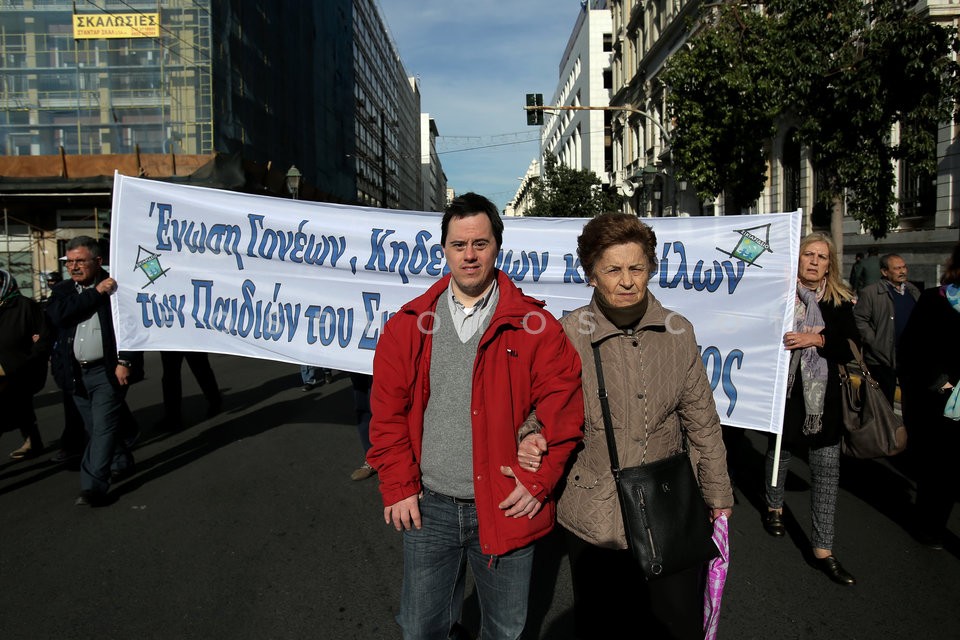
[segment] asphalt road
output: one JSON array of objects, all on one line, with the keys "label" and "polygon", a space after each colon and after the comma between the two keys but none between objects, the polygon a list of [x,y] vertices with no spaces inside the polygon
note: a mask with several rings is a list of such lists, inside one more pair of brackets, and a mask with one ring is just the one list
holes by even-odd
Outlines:
[{"label": "asphalt road", "polygon": [[[211,356],[225,397],[223,414],[204,422],[205,402],[184,365],[185,418],[189,428],[175,434],[152,432],[161,413],[158,354],[147,354],[148,379],[131,390],[128,400],[144,431],[136,451],[137,473],[114,487],[116,503],[96,510],[72,505],[79,489],[77,471],[48,461],[54,449],[36,459],[13,463],[5,455],[21,443],[9,432],[0,443],[0,640],[91,638],[225,639],[318,638],[367,640],[400,637],[394,619],[399,597],[401,563],[399,535],[384,524],[375,479],[353,483],[348,475],[363,459],[355,429],[349,378],[342,374],[332,383],[303,394],[296,366],[235,357]],[[914,484],[891,463],[843,461],[836,554],[859,581],[853,588],[838,587],[803,561],[809,527],[806,465],[799,463],[788,481],[788,537],[776,540],[765,535],[759,520],[763,442],[757,434],[750,434],[731,449],[739,502],[731,524],[732,561],[723,603],[719,638],[960,639],[960,508],[954,510],[947,550],[933,551],[919,545],[906,533]],[[550,538],[539,548],[531,602],[530,638],[571,639],[569,571],[561,548]],[[35,400],[46,443],[54,445],[63,423],[59,394],[51,382]],[[476,624],[476,601],[468,600],[466,626]]]}]

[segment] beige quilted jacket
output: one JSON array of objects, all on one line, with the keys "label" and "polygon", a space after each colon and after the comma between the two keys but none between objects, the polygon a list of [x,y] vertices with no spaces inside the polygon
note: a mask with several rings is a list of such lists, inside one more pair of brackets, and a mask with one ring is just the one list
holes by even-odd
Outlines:
[{"label": "beige quilted jacket", "polygon": [[593,302],[563,317],[563,327],[582,359],[585,412],[583,447],[577,454],[558,502],[558,522],[586,541],[598,546],[623,549],[627,547],[606,444],[592,345],[599,342],[605,380],[621,467],[634,466],[668,457],[681,449],[681,425],[687,429],[690,453],[706,504],[713,508],[733,507],[733,497],[726,466],[726,453],[713,397],[699,353],[692,325],[680,315],[666,309],[648,291],[648,308],[635,333],[631,336],[613,326]]}]

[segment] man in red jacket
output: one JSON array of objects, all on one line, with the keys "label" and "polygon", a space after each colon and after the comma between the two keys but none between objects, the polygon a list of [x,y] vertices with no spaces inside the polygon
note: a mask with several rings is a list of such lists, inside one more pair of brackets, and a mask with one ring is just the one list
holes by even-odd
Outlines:
[{"label": "man in red jacket", "polygon": [[[467,560],[473,572],[480,604],[483,638],[518,639],[525,624],[534,542],[554,527],[555,506],[551,493],[562,476],[568,458],[582,436],[583,408],[580,359],[557,321],[543,309],[544,303],[524,295],[495,265],[502,241],[503,224],[494,204],[482,196],[470,192],[453,200],[441,222],[441,243],[450,274],[405,306],[387,323],[374,357],[369,462],[378,471],[386,522],[403,532],[404,568],[399,622],[405,639],[446,638],[460,618]],[[518,465],[518,443],[528,438],[542,454],[530,469]],[[534,409],[542,427],[528,417]]]}]

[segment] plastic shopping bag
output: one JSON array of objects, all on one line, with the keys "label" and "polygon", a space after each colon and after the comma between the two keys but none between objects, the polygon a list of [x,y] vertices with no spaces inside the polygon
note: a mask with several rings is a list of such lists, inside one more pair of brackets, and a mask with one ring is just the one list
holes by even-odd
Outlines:
[{"label": "plastic shopping bag", "polygon": [[704,624],[705,640],[715,640],[719,623],[720,609],[721,600],[729,565],[730,554],[728,533],[730,529],[726,515],[722,515],[714,520],[714,530],[712,538],[721,554],[709,562],[707,581],[704,596]]}]

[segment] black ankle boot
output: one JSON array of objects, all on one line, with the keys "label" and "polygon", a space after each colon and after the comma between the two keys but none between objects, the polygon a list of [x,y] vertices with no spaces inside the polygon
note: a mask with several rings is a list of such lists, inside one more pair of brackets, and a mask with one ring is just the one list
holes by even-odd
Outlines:
[{"label": "black ankle boot", "polygon": [[763,517],[763,525],[768,534],[775,537],[781,537],[785,535],[785,526],[782,517],[782,512],[769,509]]}]

